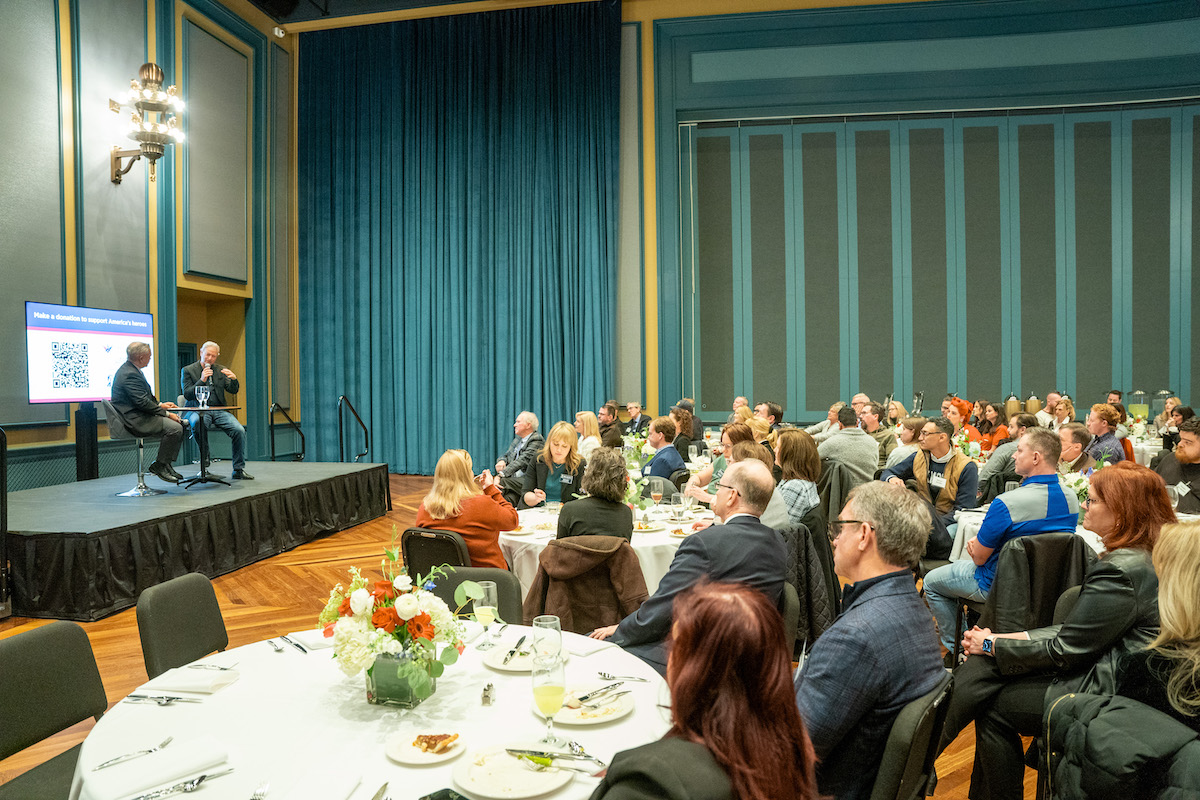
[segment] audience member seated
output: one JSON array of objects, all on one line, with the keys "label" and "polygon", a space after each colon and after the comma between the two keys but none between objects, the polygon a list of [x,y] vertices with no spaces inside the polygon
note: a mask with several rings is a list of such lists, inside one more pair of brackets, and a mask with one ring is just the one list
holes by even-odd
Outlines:
[{"label": "audience member seated", "polygon": [[672,444],[676,434],[675,423],[668,417],[664,416],[655,418],[648,427],[647,443],[656,451],[643,470],[643,475],[651,475],[669,479],[675,471],[686,468],[684,460]]},{"label": "audience member seated", "polygon": [[1114,435],[1119,439],[1123,439],[1127,438],[1129,434],[1128,425],[1128,414],[1123,404],[1119,403],[1114,403],[1113,407],[1118,416],[1118,423],[1114,431]]},{"label": "audience member seated", "polygon": [[1055,417],[1057,406],[1063,396],[1057,391],[1049,391],[1046,396],[1044,407],[1036,413],[1037,422],[1039,426],[1050,428],[1054,427]]},{"label": "audience member seated", "polygon": [[1060,458],[1059,473],[1064,474],[1074,472],[1083,473],[1095,467],[1095,460],[1085,452],[1093,437],[1082,423],[1071,422],[1063,425],[1058,429],[1062,449]]},{"label": "audience member seated", "polygon": [[591,411],[581,411],[576,414],[574,427],[578,435],[577,447],[580,454],[586,459],[590,458],[592,452],[602,446],[600,435],[598,419]]},{"label": "audience member seated", "polygon": [[892,450],[885,463],[884,468],[889,469],[895,466],[916,452],[919,448],[918,437],[927,420],[925,417],[915,416],[901,419],[899,425],[894,429],[897,433],[898,443],[896,448]]},{"label": "audience member seated", "polygon": [[623,426],[624,434],[631,434],[644,435],[651,421],[649,417],[644,414],[640,402],[632,401],[626,404],[626,409],[630,420]]},{"label": "audience member seated", "polygon": [[[751,442],[735,444],[729,456],[729,464],[733,464],[749,460],[756,460],[762,463],[769,469],[775,469],[775,456],[765,445]],[[776,484],[773,489],[769,502],[760,516],[762,523],[773,529],[777,530],[790,525],[785,501]],[[693,528],[707,527],[710,523],[703,524],[697,523]]]},{"label": "audience member seated", "polygon": [[601,448],[596,451],[588,462],[582,480],[582,489],[589,496],[564,504],[558,517],[557,538],[591,534],[617,536],[632,540],[633,516],[631,509],[623,500],[629,478],[624,459],[619,451],[609,448]]},{"label": "audience member seated", "polygon": [[740,442],[754,442],[754,435],[749,426],[743,423],[731,423],[723,427],[721,435],[721,443],[719,447],[714,448],[712,463],[703,468],[698,474],[691,476],[685,488],[686,493],[703,503],[710,504],[718,489],[720,479],[729,464],[725,454],[730,453],[735,445]]},{"label": "audience member seated", "polygon": [[1035,415],[1025,414],[1019,414],[1014,416],[1009,427],[1013,439],[999,444],[991,452],[987,460],[980,469],[979,478],[981,486],[993,475],[1014,472],[1013,458],[1017,447],[1017,441],[1028,430],[1038,427]]},{"label": "audience member seated", "polygon": [[782,422],[782,407],[777,403],[769,401],[765,401],[755,405],[754,412],[755,416],[762,419],[768,423],[771,431],[778,430]]},{"label": "audience member seated", "polygon": [[477,479],[473,474],[472,460],[466,450],[452,449],[446,451],[435,466],[433,485],[417,510],[416,527],[458,532],[466,542],[473,567],[490,567],[509,569],[498,540],[500,531],[516,529],[519,520],[517,512],[503,496],[497,483],[486,468]]},{"label": "audience member seated", "polygon": [[838,414],[842,407],[846,407],[846,402],[839,401],[830,406],[827,419],[804,429],[811,435],[818,444],[836,433],[840,428],[838,421]]},{"label": "audience member seated", "polygon": [[1155,468],[1157,472],[1168,486],[1174,486],[1177,494],[1177,508],[1179,512],[1189,514],[1200,514],[1200,418],[1193,416],[1180,424],[1178,434],[1179,440],[1174,451],[1164,455]]},{"label": "audience member seated", "polygon": [[991,451],[1003,442],[1009,440],[1010,436],[1007,414],[1002,404],[985,401],[983,411],[983,419],[977,426],[982,437],[981,450],[986,453]]},{"label": "audience member seated", "polygon": [[671,727],[663,739],[616,755],[591,800],[794,800],[816,800],[813,750],[790,695],[791,653],[779,613],[761,593],[736,583],[707,583],[681,594],[674,610],[673,643],[665,676],[671,693]]},{"label": "audience member seated", "polygon": [[755,417],[753,410],[749,405],[746,405],[738,408],[734,413],[735,420],[744,424],[748,424],[749,420]]},{"label": "audience member seated", "polygon": [[1153,420],[1154,427],[1160,435],[1167,433],[1172,424],[1172,412],[1175,407],[1182,404],[1181,398],[1174,396],[1166,400],[1164,406],[1164,411]]},{"label": "audience member seated", "polygon": [[989,401],[983,398],[976,400],[972,407],[970,415],[967,420],[970,424],[974,425],[980,430],[981,434],[984,433],[981,426],[985,419],[984,415],[986,406]]},{"label": "audience member seated", "polygon": [[678,406],[673,406],[669,414],[671,420],[675,426],[676,433],[671,443],[679,453],[682,460],[686,463],[690,459],[688,450],[692,445],[693,441],[691,434],[693,423],[693,417],[689,409]]},{"label": "audience member seated", "polygon": [[597,417],[601,443],[603,447],[621,447],[623,443],[621,426],[617,419],[617,407],[613,404],[606,404],[598,410]]},{"label": "audience member seated", "polygon": [[1056,405],[1054,420],[1050,427],[1055,430],[1060,429],[1065,424],[1076,421],[1076,411],[1070,398],[1064,395]]},{"label": "audience member seated", "polygon": [[627,617],[618,625],[598,629],[591,634],[595,639],[609,639],[640,658],[665,675],[666,659],[666,641],[671,631],[673,602],[680,593],[706,578],[717,581],[738,581],[764,593],[772,607],[778,608],[783,589],[787,553],[785,542],[776,531],[762,524],[759,518],[769,502],[774,486],[769,469],[754,459],[731,465],[723,475],[712,508],[722,523],[697,532],[683,539],[667,573],[654,593],[637,612]]},{"label": "audience member seated", "polygon": [[776,488],[776,494],[782,498],[787,517],[782,521],[764,515],[763,522],[771,527],[779,529],[802,523],[804,516],[821,503],[816,484],[820,477],[821,462],[816,443],[807,432],[797,429],[783,429],[778,434],[775,461],[781,472],[782,479]]},{"label": "audience member seated", "polygon": [[864,407],[859,416],[861,428],[877,443],[878,455],[876,469],[883,469],[891,452],[898,446],[894,430],[883,426],[884,407],[879,404],[871,403]]},{"label": "audience member seated", "polygon": [[738,421],[737,412],[739,408],[748,407],[748,399],[743,396],[737,396],[733,401],[730,414],[727,420],[727,424],[732,424]]},{"label": "audience member seated", "polygon": [[870,797],[892,724],[902,707],[933,690],[944,674],[936,636],[929,614],[915,588],[912,573],[925,546],[931,522],[926,505],[906,490],[875,481],[854,488],[838,519],[829,524],[837,574],[849,582],[843,593],[843,612],[817,640],[795,676],[795,700],[812,740],[819,763],[817,776],[819,793],[845,800]]},{"label": "audience member seated", "polygon": [[1182,405],[1177,405],[1172,409],[1171,416],[1171,421],[1163,435],[1163,445],[1165,449],[1172,450],[1177,446],[1179,439],[1179,431],[1182,424],[1186,421],[1195,417],[1195,413],[1191,407]]},{"label": "audience member seated", "polygon": [[958,449],[951,446],[953,426],[946,417],[937,417],[926,422],[919,439],[920,446],[916,453],[881,474],[880,479],[903,487],[908,480],[914,480],[917,494],[934,505],[948,531],[956,530],[955,510],[975,507],[978,491],[978,470],[976,464]]},{"label": "audience member seated", "polygon": [[520,508],[529,508],[541,506],[548,502],[566,503],[575,500],[581,493],[580,485],[587,463],[577,449],[577,436],[573,427],[562,420],[553,426],[538,457],[526,472]]},{"label": "audience member seated", "polygon": [[1074,531],[1078,520],[1079,504],[1075,493],[1059,481],[1057,470],[1061,449],[1060,439],[1053,431],[1036,427],[1027,431],[1019,440],[1014,458],[1015,472],[1023,478],[1019,487],[999,495],[990,503],[978,534],[967,543],[966,550],[970,557],[932,570],[923,578],[926,599],[937,622],[943,646],[952,654],[959,631],[954,629],[958,608],[964,598],[976,601],[985,600],[993,582],[1000,550],[1008,540],[1022,536],[1055,531]]},{"label": "audience member seated", "polygon": [[897,427],[901,424],[903,420],[909,416],[905,408],[899,401],[892,400],[889,405],[887,423],[888,427]]},{"label": "audience member seated", "polygon": [[1108,392],[1106,401],[1105,402],[1110,405],[1115,405],[1120,404],[1123,398],[1123,392],[1119,390],[1113,389]]},{"label": "audience member seated", "polygon": [[692,398],[684,397],[679,400],[675,405],[677,407],[687,411],[691,416],[691,426],[687,429],[689,432],[688,437],[694,442],[702,441],[704,437],[704,425],[695,411],[695,402]]},{"label": "audience member seated", "polygon": [[1127,654],[1144,649],[1159,633],[1158,583],[1150,557],[1161,526],[1176,521],[1161,479],[1147,468],[1129,461],[1096,471],[1092,477],[1084,526],[1101,537],[1106,552],[1086,573],[1077,602],[1062,624],[1029,631],[997,633],[976,627],[966,633],[962,643],[970,658],[955,672],[955,685],[941,746],[946,747],[970,721],[975,721],[976,750],[970,790],[971,798],[1021,798],[1023,791],[1024,758],[1021,736],[1039,736],[1043,730],[1043,712],[1059,698],[1071,692],[1113,693],[1116,688],[1118,662]]},{"label": "audience member seated", "polygon": [[1109,404],[1097,404],[1092,406],[1087,422],[1087,429],[1094,438],[1084,451],[1098,463],[1104,461],[1106,466],[1125,460],[1124,448],[1113,433],[1119,421],[1118,412]]},{"label": "audience member seated", "polygon": [[878,468],[879,456],[879,445],[876,440],[858,426],[858,420],[852,408],[847,407],[838,411],[838,423],[840,430],[831,437],[818,445],[818,453],[821,458],[841,462],[859,482],[872,480]]},{"label": "audience member seated", "polygon": [[942,414],[953,424],[953,432],[952,437],[956,435],[961,431],[965,431],[968,441],[980,443],[982,448],[982,437],[977,428],[967,422],[971,407],[968,402],[958,397],[948,396],[942,403]]},{"label": "audience member seated", "polygon": [[496,480],[510,504],[517,505],[523,490],[525,474],[536,458],[544,445],[543,437],[538,431],[539,423],[538,418],[532,412],[522,411],[517,415],[514,425],[515,436],[506,452],[495,462]]},{"label": "audience member seated", "polygon": [[860,392],[852,397],[850,405],[857,417],[861,412],[864,407],[872,402],[868,395]]}]

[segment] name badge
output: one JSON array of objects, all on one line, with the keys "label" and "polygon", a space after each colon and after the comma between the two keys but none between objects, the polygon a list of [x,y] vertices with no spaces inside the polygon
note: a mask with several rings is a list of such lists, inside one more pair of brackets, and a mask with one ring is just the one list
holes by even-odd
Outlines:
[{"label": "name badge", "polygon": [[560,484],[573,484],[573,475],[564,474],[560,476]]},{"label": "name badge", "polygon": [[945,488],[946,484],[946,480],[943,474],[931,473],[928,477],[928,481],[931,488],[938,490]]},{"label": "name badge", "polygon": [[1175,485],[1175,488],[1180,498],[1187,496],[1191,491],[1191,486],[1187,483],[1182,481]]}]

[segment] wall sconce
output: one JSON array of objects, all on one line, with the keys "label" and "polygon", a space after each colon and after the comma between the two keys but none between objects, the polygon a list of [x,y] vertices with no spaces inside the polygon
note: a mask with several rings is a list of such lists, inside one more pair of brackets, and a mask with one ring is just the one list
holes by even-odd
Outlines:
[{"label": "wall sconce", "polygon": [[[110,158],[112,182],[118,184],[138,159],[144,156],[150,163],[150,181],[155,181],[155,163],[164,153],[167,144],[183,141],[184,135],[175,114],[182,114],[184,104],[174,84],[164,92],[162,88],[164,73],[156,63],[145,63],[139,70],[139,80],[132,80],[129,91],[121,103],[110,99],[109,106],[114,113],[119,113],[122,106],[131,107],[129,138],[139,143],[138,149],[121,150],[118,146],[113,146]],[[130,160],[122,167],[122,161],[125,157]]]}]

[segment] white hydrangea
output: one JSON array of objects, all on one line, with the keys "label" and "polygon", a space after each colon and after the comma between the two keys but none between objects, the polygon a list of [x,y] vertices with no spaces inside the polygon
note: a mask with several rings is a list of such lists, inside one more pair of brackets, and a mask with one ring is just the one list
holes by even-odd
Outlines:
[{"label": "white hydrangea", "polygon": [[400,619],[406,622],[416,616],[419,611],[419,602],[412,592],[396,598],[395,609]]},{"label": "white hydrangea", "polygon": [[370,625],[368,621],[356,619],[352,617],[342,617],[336,623],[334,629],[334,646],[339,666],[345,674],[352,676],[357,675],[373,663],[374,655],[369,645]]},{"label": "white hydrangea", "polygon": [[436,638],[439,642],[454,643],[461,637],[458,624],[452,612],[441,599],[429,592],[419,592],[419,599],[420,610],[428,614],[435,629],[438,633]]}]

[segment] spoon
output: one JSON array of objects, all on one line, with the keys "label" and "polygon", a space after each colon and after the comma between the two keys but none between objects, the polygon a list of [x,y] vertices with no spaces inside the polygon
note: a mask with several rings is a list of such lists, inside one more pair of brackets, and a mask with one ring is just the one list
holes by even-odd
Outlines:
[{"label": "spoon", "polygon": [[160,743],[154,747],[137,751],[119,756],[104,762],[93,768],[93,772],[116,764],[117,764],[159,751],[165,747],[173,741],[173,736],[169,736]]},{"label": "spoon", "polygon": [[276,653],[280,653],[284,652],[283,648],[279,645],[272,639],[268,639],[267,642],[273,649]]},{"label": "spoon", "polygon": [[590,760],[604,769],[608,766],[605,762],[587,753],[582,745],[574,740],[569,740],[566,744],[569,750],[573,755]]},{"label": "spoon", "polygon": [[634,676],[624,676],[614,675],[603,671],[598,673],[600,678],[607,681],[620,680],[630,680],[640,682],[649,682],[648,679]]}]

